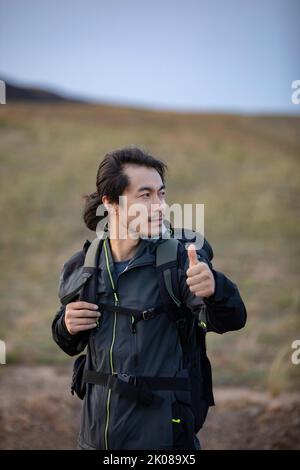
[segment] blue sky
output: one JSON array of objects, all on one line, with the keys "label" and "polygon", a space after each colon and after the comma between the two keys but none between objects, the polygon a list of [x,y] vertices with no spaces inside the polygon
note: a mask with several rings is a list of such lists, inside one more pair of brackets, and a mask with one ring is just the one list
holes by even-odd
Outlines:
[{"label": "blue sky", "polygon": [[300,113],[300,105],[291,104],[291,82],[300,78],[300,30],[299,26],[300,4],[299,0],[188,0],[184,1],[158,0],[145,1],[125,0],[8,0],[0,0],[0,76],[27,85],[37,85],[68,94],[93,100],[154,108],[200,111]]}]

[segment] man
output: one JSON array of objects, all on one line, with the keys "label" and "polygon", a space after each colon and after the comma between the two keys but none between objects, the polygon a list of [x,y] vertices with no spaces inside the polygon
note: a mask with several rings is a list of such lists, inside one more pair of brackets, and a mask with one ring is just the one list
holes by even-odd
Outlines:
[{"label": "man", "polygon": [[[163,216],[166,203],[165,164],[136,147],[130,147],[108,153],[100,164],[96,179],[97,191],[86,198],[84,220],[89,229],[96,231],[98,223],[108,216],[108,228],[102,232],[103,244],[99,259],[98,294],[102,303],[141,311],[162,305],[155,268],[155,252],[158,244],[164,243],[165,226]],[[70,357],[79,353],[87,346],[87,360],[88,368],[111,377],[118,375],[126,380],[130,377],[183,377],[182,351],[176,327],[163,312],[154,318],[134,324],[132,315],[119,314],[111,309],[98,309],[98,305],[77,298],[60,307],[53,321],[52,330],[54,340]],[[78,437],[78,449],[132,450],[185,449],[200,450],[200,444],[193,430],[194,417],[185,395],[175,390],[155,390],[156,402],[146,407],[100,383],[87,383],[81,416],[81,425]],[[237,288],[224,274],[214,270],[211,264],[199,260],[193,244],[184,253],[183,262],[177,267],[181,298],[193,316],[204,302],[210,329],[219,333],[242,328],[246,321],[246,310]],[[87,246],[64,265],[60,279],[59,298],[67,294],[78,284]],[[139,224],[135,224],[136,214],[132,210],[137,204],[143,209]],[[95,212],[102,203],[107,211],[101,217]]]}]

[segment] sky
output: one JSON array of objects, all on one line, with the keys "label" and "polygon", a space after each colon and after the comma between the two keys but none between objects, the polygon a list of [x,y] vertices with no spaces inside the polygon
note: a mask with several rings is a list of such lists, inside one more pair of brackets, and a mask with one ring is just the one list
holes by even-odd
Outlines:
[{"label": "sky", "polygon": [[148,0],[0,0],[0,78],[28,86],[38,86],[65,94],[99,102],[129,105],[146,108],[201,112],[276,113],[300,113],[300,104],[291,104],[292,82],[300,79],[300,0]]}]

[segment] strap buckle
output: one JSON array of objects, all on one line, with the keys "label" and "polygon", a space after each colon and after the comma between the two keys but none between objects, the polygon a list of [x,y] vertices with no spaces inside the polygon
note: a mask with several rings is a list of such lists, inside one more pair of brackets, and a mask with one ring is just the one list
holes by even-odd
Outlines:
[{"label": "strap buckle", "polygon": [[119,379],[125,382],[129,383],[131,376],[125,373],[116,373],[118,379]]},{"label": "strap buckle", "polygon": [[119,379],[127,383],[134,385],[136,385],[136,377],[134,376],[129,375],[125,373],[115,373],[112,375],[116,375],[118,379]]},{"label": "strap buckle", "polygon": [[154,316],[154,309],[155,311],[154,307],[147,309],[142,312],[142,316],[143,320],[147,320],[153,318]]}]

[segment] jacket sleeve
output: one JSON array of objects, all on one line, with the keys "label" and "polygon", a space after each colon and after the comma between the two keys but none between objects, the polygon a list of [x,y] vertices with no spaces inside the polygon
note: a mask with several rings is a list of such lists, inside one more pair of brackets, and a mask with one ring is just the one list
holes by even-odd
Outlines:
[{"label": "jacket sleeve", "polygon": [[[60,301],[60,306],[54,317],[51,328],[52,328],[52,337],[59,347],[67,354],[71,356],[74,356],[82,352],[87,345],[90,331],[88,330],[80,332],[72,336],[67,329],[65,322],[65,314],[66,306]],[[72,284],[80,272],[80,267],[83,262],[83,252],[78,252],[63,265],[59,280],[58,297],[62,300],[63,295],[72,290]],[[78,295],[69,302],[77,300]]]},{"label": "jacket sleeve", "polygon": [[189,263],[188,255],[185,249],[185,253],[184,270],[181,269],[180,283],[181,293],[183,301],[195,316],[201,311],[202,316],[204,311],[204,315],[207,331],[212,331],[221,334],[230,331],[239,330],[245,326],[247,318],[247,314],[245,306],[236,284],[233,282],[221,272],[215,270],[212,265],[211,261],[202,257],[197,253],[199,261],[206,262],[210,268],[214,276],[215,282],[215,293],[209,297],[198,297],[190,291],[189,287],[186,282],[187,277],[186,273]]},{"label": "jacket sleeve", "polygon": [[78,354],[83,351],[87,344],[89,335],[89,331],[83,331],[73,335],[70,334],[65,324],[65,306],[62,304],[56,314],[52,323],[52,336],[54,340],[57,344],[64,352],[70,356],[74,356]]}]

